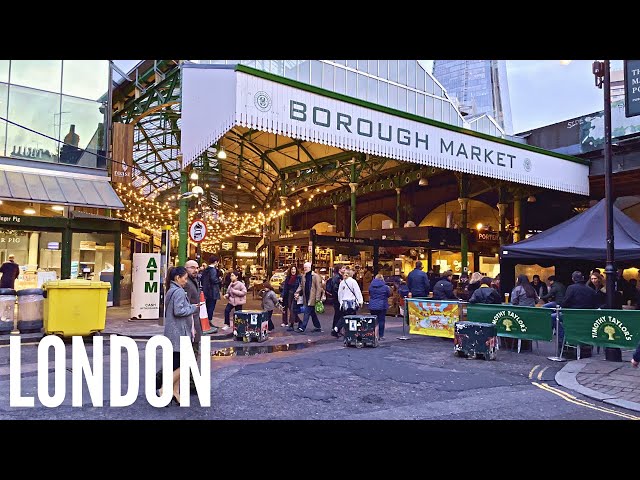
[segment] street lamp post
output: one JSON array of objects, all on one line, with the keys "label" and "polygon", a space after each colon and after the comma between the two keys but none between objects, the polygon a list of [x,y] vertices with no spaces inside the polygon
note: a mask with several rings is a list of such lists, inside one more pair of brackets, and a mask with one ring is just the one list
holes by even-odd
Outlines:
[{"label": "street lamp post", "polygon": [[[595,76],[595,83],[597,88],[604,88],[604,147],[605,181],[606,225],[606,264],[605,268],[606,280],[606,294],[607,308],[614,309],[615,297],[616,270],[614,266],[615,259],[614,244],[613,213],[612,184],[611,137],[611,101],[610,78],[610,61],[606,60],[602,62],[596,60],[593,64],[593,72]],[[621,350],[617,348],[605,348],[605,359],[611,361],[622,362]]]}]

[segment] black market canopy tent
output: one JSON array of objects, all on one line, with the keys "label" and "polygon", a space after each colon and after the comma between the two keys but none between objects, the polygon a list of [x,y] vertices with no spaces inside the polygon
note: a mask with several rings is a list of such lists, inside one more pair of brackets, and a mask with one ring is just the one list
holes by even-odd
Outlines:
[{"label": "black market canopy tent", "polygon": [[[604,199],[582,213],[554,227],[519,242],[501,247],[500,252],[501,261],[514,261],[525,264],[554,261],[573,260],[584,262],[598,262],[603,264],[606,260],[606,203]],[[614,205],[613,210],[615,261],[619,262],[640,261],[640,225],[626,215]]]}]

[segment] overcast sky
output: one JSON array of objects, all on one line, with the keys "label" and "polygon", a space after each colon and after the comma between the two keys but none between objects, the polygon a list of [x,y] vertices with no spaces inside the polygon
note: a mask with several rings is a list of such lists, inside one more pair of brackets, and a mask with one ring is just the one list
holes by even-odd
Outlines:
[{"label": "overcast sky", "polygon": [[[598,111],[603,110],[603,91],[596,88],[591,68],[594,60],[575,60],[564,66],[559,60],[508,60],[507,65],[508,87],[509,85],[514,134]],[[134,66],[138,60],[115,60],[116,64],[126,72]],[[421,61],[427,70],[431,72],[432,60]],[[622,61],[612,61],[612,68],[622,68]]]}]

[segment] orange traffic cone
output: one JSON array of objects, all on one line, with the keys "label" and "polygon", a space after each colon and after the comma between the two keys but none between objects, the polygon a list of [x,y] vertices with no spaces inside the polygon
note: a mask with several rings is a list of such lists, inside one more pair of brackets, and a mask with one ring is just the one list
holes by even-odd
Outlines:
[{"label": "orange traffic cone", "polygon": [[203,292],[200,292],[200,301],[201,305],[200,308],[200,320],[203,333],[204,332],[208,332],[211,328],[209,322],[204,294]]}]

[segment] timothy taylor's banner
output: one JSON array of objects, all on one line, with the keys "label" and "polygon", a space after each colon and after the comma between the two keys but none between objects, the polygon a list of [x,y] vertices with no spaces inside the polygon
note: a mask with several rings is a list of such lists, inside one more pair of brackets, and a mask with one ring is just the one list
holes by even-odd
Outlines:
[{"label": "timothy taylor's banner", "polygon": [[640,339],[640,317],[637,311],[614,310],[561,309],[566,342],[570,344],[582,343],[596,346],[629,349],[635,349]]},{"label": "timothy taylor's banner", "polygon": [[552,339],[551,314],[554,310],[550,309],[535,307],[524,307],[508,305],[492,304],[467,304],[467,317],[469,321],[485,323],[493,323],[497,328],[497,335],[503,337],[518,338],[522,339],[550,341]]},{"label": "timothy taylor's banner", "polygon": [[422,116],[405,113],[306,85],[273,76],[245,67],[238,66],[233,70],[206,65],[183,65],[181,144],[184,168],[220,138],[235,125],[292,138],[429,166],[580,194],[589,194],[588,165],[577,159],[573,159],[539,149],[530,149],[519,144],[481,135],[471,131],[426,119]]},{"label": "timothy taylor's banner", "polygon": [[160,271],[160,253],[133,253],[133,260],[132,276],[133,286],[131,300],[131,318],[146,319],[155,319],[159,318],[160,287],[161,278]]}]

